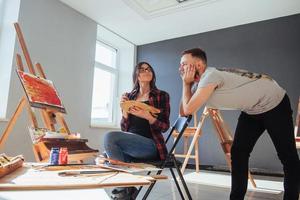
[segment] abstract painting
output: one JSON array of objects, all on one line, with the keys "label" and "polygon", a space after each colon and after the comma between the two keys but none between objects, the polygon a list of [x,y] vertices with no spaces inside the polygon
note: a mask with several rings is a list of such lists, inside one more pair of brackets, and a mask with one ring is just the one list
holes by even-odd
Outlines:
[{"label": "abstract painting", "polygon": [[64,113],[66,113],[66,111],[58,94],[57,91],[54,86],[52,81],[45,79],[42,78],[19,70],[17,70],[18,77],[19,77],[29,102],[32,107],[47,109],[47,108],[52,110],[57,111]]}]

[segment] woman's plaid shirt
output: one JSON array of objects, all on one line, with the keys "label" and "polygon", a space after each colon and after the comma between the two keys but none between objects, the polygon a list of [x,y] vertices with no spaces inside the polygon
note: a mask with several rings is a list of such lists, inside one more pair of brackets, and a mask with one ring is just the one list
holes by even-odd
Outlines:
[{"label": "woman's plaid shirt", "polygon": [[[167,92],[156,89],[152,89],[149,94],[149,105],[150,105],[156,108],[160,109],[161,112],[159,114],[156,120],[153,124],[150,124],[150,128],[152,136],[157,148],[161,160],[165,160],[166,158],[167,150],[164,139],[162,133],[167,131],[169,128],[170,124],[169,120],[170,110],[170,100],[169,95]],[[130,120],[126,119],[123,116],[121,122],[121,127],[122,131],[128,131],[130,124]],[[130,93],[126,94],[129,99],[130,100],[134,100],[137,98],[138,92],[139,91],[135,90]]]}]

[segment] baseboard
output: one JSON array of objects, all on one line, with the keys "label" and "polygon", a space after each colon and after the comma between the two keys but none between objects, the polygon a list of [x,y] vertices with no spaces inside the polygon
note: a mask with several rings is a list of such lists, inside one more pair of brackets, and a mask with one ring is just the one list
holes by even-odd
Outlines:
[{"label": "baseboard", "polygon": [[[269,176],[278,177],[282,177],[284,176],[283,172],[277,171],[272,171],[264,169],[252,168],[250,170],[253,175]],[[222,166],[204,165],[200,165],[199,168],[201,170],[213,171],[224,172],[230,172],[228,166]],[[187,169],[195,169],[195,164],[187,164]]]}]

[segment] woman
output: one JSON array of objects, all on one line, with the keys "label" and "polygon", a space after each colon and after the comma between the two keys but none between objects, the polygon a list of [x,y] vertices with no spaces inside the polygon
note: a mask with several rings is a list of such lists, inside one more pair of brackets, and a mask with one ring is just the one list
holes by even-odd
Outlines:
[{"label": "woman", "polygon": [[[168,93],[158,89],[155,84],[156,78],[154,70],[149,63],[141,62],[135,66],[133,73],[133,80],[134,86],[132,92],[123,94],[120,103],[129,100],[133,100],[142,102],[159,109],[160,112],[157,118],[147,111],[145,111],[136,107],[130,109],[128,113],[122,110],[121,131],[114,131],[106,134],[104,140],[104,146],[106,153],[109,158],[126,162],[130,162],[136,160],[144,161],[149,160],[165,160],[167,151],[162,133],[169,129],[169,116],[170,112],[169,95]],[[133,186],[128,188],[117,188],[112,191],[112,199],[126,200],[135,199],[137,189]]]},{"label": "woman", "polygon": [[169,95],[167,92],[158,89],[155,84],[156,78],[154,70],[148,62],[140,62],[135,67],[133,73],[133,80],[134,86],[132,92],[123,94],[120,103],[129,100],[134,100],[142,102],[159,109],[160,112],[157,118],[147,111],[142,110],[136,107],[132,108],[127,112],[122,111],[121,130],[123,131],[115,131],[107,133],[104,140],[104,146],[106,153],[109,158],[126,162],[130,162],[136,160],[165,160],[167,151],[162,133],[168,130],[169,126],[169,116],[170,112]]}]

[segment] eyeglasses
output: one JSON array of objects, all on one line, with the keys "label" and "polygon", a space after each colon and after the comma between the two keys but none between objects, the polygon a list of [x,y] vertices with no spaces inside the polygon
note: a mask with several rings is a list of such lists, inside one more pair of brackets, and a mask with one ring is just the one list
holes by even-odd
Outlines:
[{"label": "eyeglasses", "polygon": [[150,67],[146,67],[148,68],[139,68],[139,72],[141,73],[148,72],[152,72]]}]

